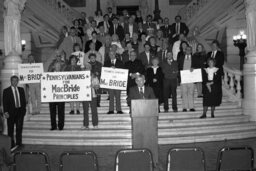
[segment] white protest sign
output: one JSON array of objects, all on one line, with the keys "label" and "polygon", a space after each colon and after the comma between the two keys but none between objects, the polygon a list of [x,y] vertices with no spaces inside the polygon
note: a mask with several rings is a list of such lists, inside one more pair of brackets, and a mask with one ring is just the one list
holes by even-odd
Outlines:
[{"label": "white protest sign", "polygon": [[189,83],[202,82],[202,74],[201,69],[195,69],[191,72],[190,70],[184,70],[180,71],[181,77],[181,84]]},{"label": "white protest sign", "polygon": [[81,66],[82,69],[84,66],[84,59],[85,53],[81,51],[76,51],[78,52],[74,52],[71,54],[77,56],[78,61],[77,64],[77,65]]},{"label": "white protest sign", "polygon": [[122,69],[106,67],[102,67],[100,83],[100,87],[102,88],[118,90],[126,90],[128,77],[128,70],[126,69]]},{"label": "white protest sign", "polygon": [[42,72],[43,74],[43,63],[30,63],[32,64],[27,63],[29,64],[18,64],[19,83],[22,84],[36,83],[40,83]]},{"label": "white protest sign", "polygon": [[41,96],[42,102],[61,102],[82,101],[91,101],[91,80],[90,71],[76,71],[74,72],[47,72],[42,74],[41,85]]}]

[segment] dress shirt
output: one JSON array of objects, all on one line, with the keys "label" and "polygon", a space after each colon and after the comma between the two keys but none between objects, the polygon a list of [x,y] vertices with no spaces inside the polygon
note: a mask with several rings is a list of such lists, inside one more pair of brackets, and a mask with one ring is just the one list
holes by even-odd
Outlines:
[{"label": "dress shirt", "polygon": [[[17,108],[21,107],[20,99],[20,95],[18,89],[18,87],[15,87],[11,86],[14,98],[15,101],[15,105]],[[17,93],[17,95],[18,99],[16,99],[15,90]],[[19,107],[18,105],[19,103]]]},{"label": "dress shirt", "polygon": [[150,63],[150,52],[145,52],[147,57],[148,63]]},{"label": "dress shirt", "polygon": [[176,23],[176,34],[180,34],[180,23]]},{"label": "dress shirt", "polygon": [[212,50],[211,58],[215,58],[217,51],[217,50],[213,51]]},{"label": "dress shirt", "polygon": [[133,25],[129,24],[129,30],[130,36],[132,39],[133,33]]}]

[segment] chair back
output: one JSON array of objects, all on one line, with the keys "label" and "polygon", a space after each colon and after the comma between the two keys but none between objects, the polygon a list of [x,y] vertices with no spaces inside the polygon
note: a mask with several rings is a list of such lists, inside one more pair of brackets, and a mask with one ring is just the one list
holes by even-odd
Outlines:
[{"label": "chair back", "polygon": [[250,147],[244,146],[246,147],[225,147],[221,149],[220,150],[218,154],[217,165],[217,171],[234,170],[253,170],[254,160],[254,153],[252,148]]},{"label": "chair back", "polygon": [[49,161],[48,156],[45,152],[41,152],[31,151],[32,152],[26,151],[22,151],[20,152],[16,152],[14,155],[14,167],[13,165],[14,171],[50,171]]},{"label": "chair back", "polygon": [[176,148],[174,149],[170,149],[168,153],[167,170],[168,171],[204,171],[206,170],[205,163],[205,156],[203,150],[199,148]]},{"label": "chair back", "polygon": [[97,157],[95,153],[91,151],[87,151],[85,152],[65,152],[60,155],[60,161],[59,170],[62,171],[98,171],[98,168]]},{"label": "chair back", "polygon": [[150,150],[146,149],[128,149],[124,150],[119,150],[121,151],[117,152],[115,166],[115,171],[153,171],[153,159]]}]

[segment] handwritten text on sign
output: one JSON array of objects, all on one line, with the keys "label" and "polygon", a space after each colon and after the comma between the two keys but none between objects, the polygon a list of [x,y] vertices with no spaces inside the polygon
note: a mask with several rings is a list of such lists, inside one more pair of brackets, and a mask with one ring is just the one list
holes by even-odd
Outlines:
[{"label": "handwritten text on sign", "polygon": [[101,77],[100,86],[102,88],[110,89],[121,90],[126,90],[127,84],[128,74],[128,70],[126,69],[121,69],[105,67],[102,67]]},{"label": "handwritten text on sign", "polygon": [[41,83],[41,96],[42,102],[60,102],[81,101],[91,101],[91,80],[90,71],[78,71],[76,72],[49,72],[43,73]]},{"label": "handwritten text on sign", "polygon": [[184,70],[180,71],[181,77],[181,84],[189,83],[202,82],[202,74],[201,69],[195,69],[191,72],[190,70]]},{"label": "handwritten text on sign", "polygon": [[41,78],[43,71],[43,63],[32,63],[30,64],[18,64],[19,83],[22,84],[36,83],[40,83]]}]

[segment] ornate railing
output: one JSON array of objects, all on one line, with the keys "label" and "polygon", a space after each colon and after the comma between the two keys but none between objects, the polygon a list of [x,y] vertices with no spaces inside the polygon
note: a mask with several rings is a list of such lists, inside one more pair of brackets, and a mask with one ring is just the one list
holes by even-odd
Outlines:
[{"label": "ornate railing", "polygon": [[239,70],[231,68],[226,65],[224,65],[224,74],[223,85],[227,94],[228,93],[229,97],[230,95],[230,99],[236,101],[241,102],[241,100],[243,96],[243,85],[243,73]]},{"label": "ornate railing", "polygon": [[192,0],[190,3],[179,11],[179,15],[181,16],[184,21],[188,21],[190,19],[201,9],[209,2],[207,1],[212,1],[210,0]]},{"label": "ornate railing", "polygon": [[60,14],[64,16],[68,20],[71,22],[76,18],[78,18],[80,14],[75,10],[70,7],[67,3],[62,0],[45,0],[45,1],[49,6],[55,10]]}]

